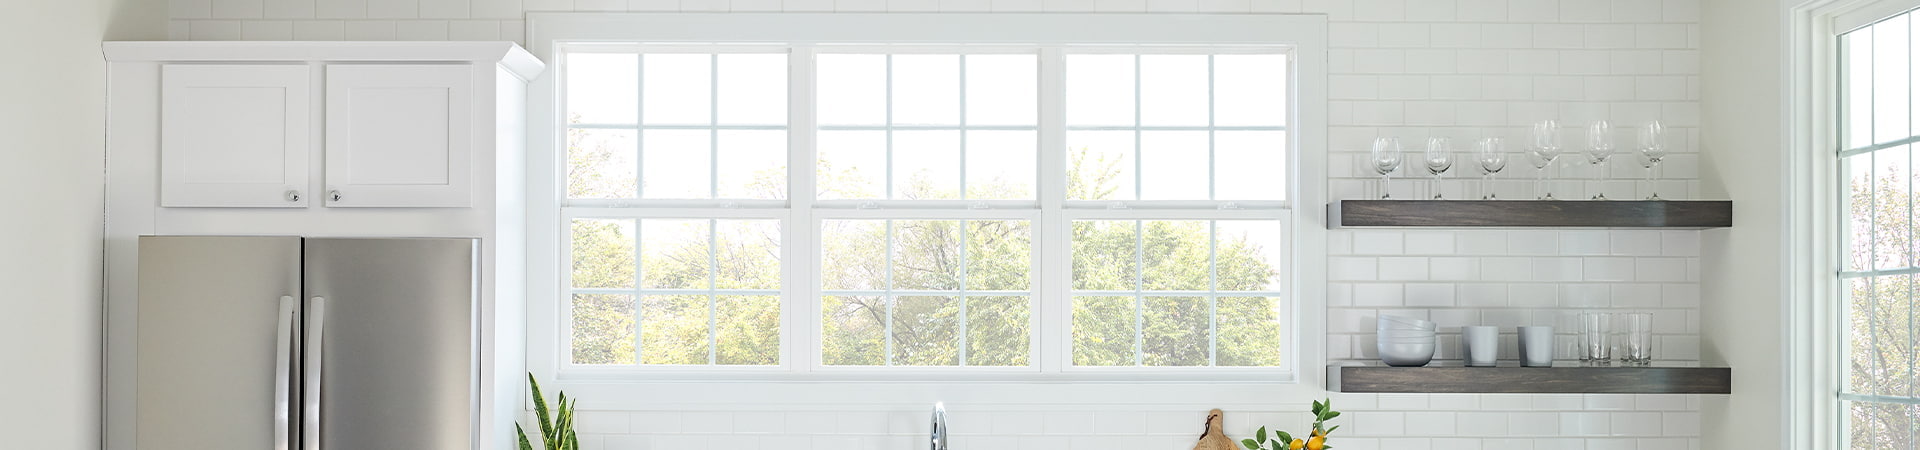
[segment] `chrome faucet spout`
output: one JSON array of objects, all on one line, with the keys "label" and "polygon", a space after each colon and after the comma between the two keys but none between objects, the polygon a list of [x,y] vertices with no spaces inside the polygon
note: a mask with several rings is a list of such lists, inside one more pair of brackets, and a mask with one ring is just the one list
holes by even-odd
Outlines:
[{"label": "chrome faucet spout", "polygon": [[946,414],[943,403],[937,402],[934,407],[932,415],[931,434],[930,432],[931,444],[931,450],[948,450],[947,436],[948,432]]}]

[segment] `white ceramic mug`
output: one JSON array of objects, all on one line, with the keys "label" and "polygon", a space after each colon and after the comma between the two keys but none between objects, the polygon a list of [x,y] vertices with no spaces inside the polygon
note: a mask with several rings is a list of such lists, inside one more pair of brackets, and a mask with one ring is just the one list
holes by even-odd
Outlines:
[{"label": "white ceramic mug", "polygon": [[1525,367],[1551,367],[1553,362],[1554,338],[1554,329],[1550,326],[1522,326],[1518,328],[1519,340],[1519,350],[1521,354],[1521,365]]},{"label": "white ceramic mug", "polygon": [[1464,347],[1463,355],[1467,365],[1474,367],[1495,367],[1498,354],[1498,327],[1490,326],[1463,326],[1461,340]]}]

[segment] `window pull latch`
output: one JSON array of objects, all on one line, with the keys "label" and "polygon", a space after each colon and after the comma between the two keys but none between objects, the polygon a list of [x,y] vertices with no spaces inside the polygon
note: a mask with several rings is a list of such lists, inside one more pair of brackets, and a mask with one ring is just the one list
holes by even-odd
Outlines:
[{"label": "window pull latch", "polygon": [[880,209],[878,202],[869,201],[860,203],[857,207],[859,209]]},{"label": "window pull latch", "polygon": [[1106,209],[1111,210],[1125,210],[1130,209],[1125,203],[1121,202],[1112,202],[1107,205]]},{"label": "window pull latch", "polygon": [[720,207],[724,209],[736,209],[740,206],[735,202],[728,201],[721,203]]},{"label": "window pull latch", "polygon": [[969,209],[976,210],[985,210],[991,208],[984,202],[977,202],[971,202],[968,206]]},{"label": "window pull latch", "polygon": [[1219,205],[1218,209],[1223,210],[1238,210],[1242,208],[1235,202],[1225,202]]}]

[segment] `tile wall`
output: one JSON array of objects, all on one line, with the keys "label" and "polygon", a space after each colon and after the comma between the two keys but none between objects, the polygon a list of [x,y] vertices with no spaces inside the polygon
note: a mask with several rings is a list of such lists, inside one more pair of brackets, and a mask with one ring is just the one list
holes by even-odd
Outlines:
[{"label": "tile wall", "polygon": [[[1316,13],[1330,16],[1330,188],[1334,198],[1368,198],[1381,190],[1364,163],[1366,146],[1376,136],[1396,136],[1414,150],[1430,136],[1450,136],[1463,151],[1468,141],[1495,134],[1517,140],[1524,124],[1550,117],[1576,127],[1604,117],[1623,127],[1659,118],[1681,136],[1657,187],[1668,198],[1687,198],[1698,191],[1699,0],[171,0],[170,37],[181,40],[523,40],[526,11]],[[1699,231],[1351,231],[1331,232],[1327,350],[1331,360],[1370,359],[1372,317],[1387,312],[1432,318],[1449,334],[1462,325],[1555,325],[1571,331],[1570,315],[1588,309],[1656,311],[1657,358],[1682,364],[1699,359]],[[1337,446],[1344,450],[1397,449],[1699,449],[1698,397],[1658,395],[1348,395],[1334,398],[1347,413]],[[580,422],[588,450],[688,450],[746,448],[845,450],[923,448],[924,410],[811,411],[791,410],[660,412],[586,411]],[[952,421],[957,449],[1183,450],[1190,448],[1203,413],[1061,405],[1037,410],[955,410]],[[1586,181],[1597,171],[1563,157],[1551,190],[1560,198],[1585,198],[1597,190],[1615,199],[1646,196],[1640,170],[1621,154],[1608,182]],[[1514,160],[1492,188],[1503,199],[1535,196],[1533,167]],[[1231,411],[1228,434],[1246,435],[1256,423],[1304,423],[1304,413],[1268,411]],[[1388,190],[1398,198],[1429,194],[1424,180],[1395,179]],[[1448,179],[1440,190],[1450,198],[1479,195],[1481,189],[1462,179]],[[1442,345],[1442,358],[1458,358],[1453,345]]]}]

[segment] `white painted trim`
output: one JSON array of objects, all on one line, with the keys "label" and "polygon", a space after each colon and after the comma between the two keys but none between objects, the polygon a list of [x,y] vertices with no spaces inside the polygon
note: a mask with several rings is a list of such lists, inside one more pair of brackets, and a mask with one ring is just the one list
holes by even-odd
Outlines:
[{"label": "white painted trim", "polygon": [[1782,409],[1783,448],[1806,450],[1844,447],[1846,436],[1841,419],[1846,412],[1836,394],[1841,389],[1843,306],[1825,303],[1840,291],[1836,275],[1841,270],[1840,241],[1838,173],[1839,132],[1838,128],[1838,34],[1920,5],[1917,0],[1802,0],[1788,6],[1783,51],[1787,52],[1785,130],[1787,140],[1781,197],[1787,202],[1782,215],[1785,236],[1782,281],[1786,296],[1781,313],[1788,334],[1782,368],[1785,399]]},{"label": "white painted trim", "polygon": [[260,41],[123,41],[102,43],[102,49],[107,61],[116,62],[323,62],[350,61],[383,62],[459,62],[499,64],[521,79],[529,79],[541,73],[547,65],[513,42],[294,42]]},{"label": "white painted trim", "polygon": [[1920,7],[1920,0],[1879,0],[1871,3],[1859,5],[1842,12],[1821,15],[1831,21],[1827,29],[1837,34],[1857,29]]},{"label": "white painted trim", "polygon": [[[616,372],[614,380],[577,370],[561,373],[559,293],[561,251],[559,201],[564,124],[558,113],[563,97],[554,71],[535,79],[530,87],[530,165],[530,255],[529,368],[539,376],[597,403],[582,408],[685,410],[718,406],[851,404],[923,405],[934,400],[1006,405],[1078,404],[1082,405],[1159,404],[1189,409],[1209,405],[1300,403],[1324,395],[1324,350],[1324,306],[1325,210],[1316,207],[1287,210],[1288,206],[1326,204],[1326,16],[1314,15],[942,14],[758,14],[530,13],[527,20],[532,53],[551,59],[565,46],[586,43],[708,44],[723,43],[965,44],[1228,47],[1285,45],[1293,48],[1295,111],[1290,112],[1290,166],[1297,168],[1287,202],[1264,206],[1280,208],[1205,211],[1208,218],[1285,218],[1291,234],[1287,272],[1293,274],[1288,299],[1296,331],[1288,337],[1291,371],[1210,368],[1192,371],[1134,370],[1065,375],[1067,331],[1061,323],[1035,323],[1036,347],[1044,365],[1019,369],[1030,375],[940,369],[916,375],[891,367],[867,376],[865,368],[824,368],[810,350],[787,353],[789,382],[761,375],[729,383],[696,368],[664,377],[678,381],[640,380]],[[794,224],[811,223],[817,214],[938,216],[944,212],[921,210],[825,210],[795,203]],[[1035,279],[1040,313],[1063,317],[1067,283]],[[1142,208],[1127,210],[1090,209],[1071,211],[1073,216],[1139,218],[1195,214]],[[814,261],[819,249],[788,245],[788,279],[811,280],[815,276],[795,263]],[[1055,247],[1055,258],[1067,249],[1062,228],[1036,231],[1036,241]],[[789,349],[814,347],[819,329],[785,333]],[[812,286],[789,286],[789,305],[809,305],[817,294]],[[810,115],[790,113],[790,139],[801,139]],[[1048,223],[1066,224],[1068,209],[1057,205],[1040,214],[1061,214]],[[1064,112],[1060,106],[1042,103],[1041,121]],[[1036,208],[1000,211],[1011,216],[1036,214]],[[1042,83],[1059,83],[1057,72],[1050,78],[1043,63]],[[1164,400],[1140,398],[1146,391],[1166,395]],[[790,188],[798,189],[806,179],[790,176]],[[1043,144],[1064,138],[1043,132]],[[1063,164],[1043,158],[1040,168]],[[817,305],[796,313],[818,315]],[[686,374],[699,374],[700,382],[689,382]]]}]

